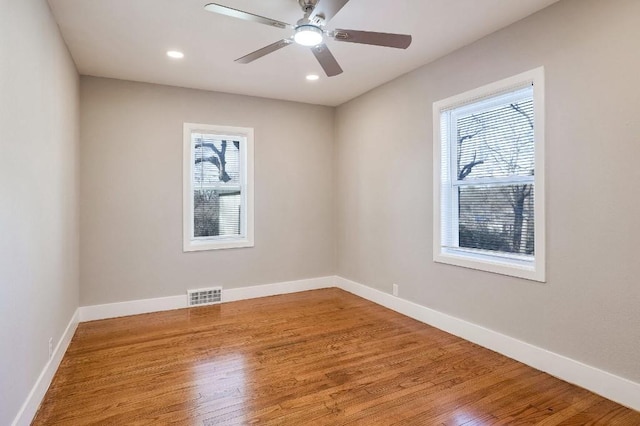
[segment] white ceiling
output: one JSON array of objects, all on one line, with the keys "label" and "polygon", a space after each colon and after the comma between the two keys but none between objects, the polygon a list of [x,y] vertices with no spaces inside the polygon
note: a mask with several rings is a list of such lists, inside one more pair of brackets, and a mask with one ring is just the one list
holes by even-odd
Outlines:
[{"label": "white ceiling", "polygon": [[[558,0],[351,0],[327,25],[328,29],[338,28],[412,34],[413,44],[406,50],[339,42],[328,40],[327,44],[344,70],[340,76],[327,78],[309,49],[294,44],[248,64],[238,64],[233,60],[264,46],[291,35],[290,31],[207,12],[202,7],[213,0],[48,0],[75,62],[81,74],[241,94],[334,106],[338,105],[398,76],[436,59],[544,8]],[[303,16],[297,0],[214,0],[220,4],[293,24]],[[164,53],[171,49],[183,51],[186,58],[172,61]],[[307,82],[305,76],[310,73],[318,74],[322,78],[315,82]]]}]

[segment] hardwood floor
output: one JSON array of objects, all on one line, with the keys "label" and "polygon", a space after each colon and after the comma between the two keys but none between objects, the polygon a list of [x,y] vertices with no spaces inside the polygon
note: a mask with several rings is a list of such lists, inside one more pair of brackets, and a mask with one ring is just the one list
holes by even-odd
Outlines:
[{"label": "hardwood floor", "polygon": [[554,425],[640,425],[640,414],[515,361],[335,288],[216,305],[83,323],[79,327],[33,423],[37,425],[157,425],[168,424],[191,425],[261,424],[272,425],[502,425],[525,424]]}]

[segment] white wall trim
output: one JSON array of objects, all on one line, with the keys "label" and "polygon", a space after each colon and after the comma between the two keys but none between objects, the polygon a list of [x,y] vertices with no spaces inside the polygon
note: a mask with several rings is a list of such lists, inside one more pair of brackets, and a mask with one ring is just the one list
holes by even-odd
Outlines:
[{"label": "white wall trim", "polygon": [[228,302],[284,294],[335,287],[335,276],[329,276],[323,277],[276,283],[263,285],[224,290],[222,298],[222,302]]},{"label": "white wall trim", "polygon": [[[187,298],[186,290],[184,295],[171,296],[159,298],[145,299],[80,307],[80,322],[111,318],[154,312],[185,308],[187,307]],[[223,289],[222,296],[222,302],[228,302],[276,295],[324,288],[333,287],[335,279],[333,276],[307,279],[231,289]]]},{"label": "white wall trim", "polygon": [[80,322],[84,322],[96,320],[155,312],[184,308],[187,307],[187,296],[186,293],[184,295],[128,301],[80,307]]},{"label": "white wall trim", "polygon": [[45,365],[42,371],[26,399],[12,423],[12,426],[30,425],[48,389],[55,374],[71,341],[79,322],[79,309],[76,309],[66,328],[56,346],[51,357]]},{"label": "white wall trim", "polygon": [[[183,123],[183,252],[209,250],[254,247],[254,241],[254,129],[250,128],[218,125],[190,123]],[[241,216],[241,235],[236,237],[230,236],[207,239],[193,239],[194,232],[193,228],[194,204],[192,174],[192,168],[194,160],[194,154],[192,138],[192,133],[205,133],[214,135],[222,139],[237,139],[241,145],[240,156],[240,182],[242,203],[241,210],[246,213]]]},{"label": "white wall trim", "polygon": [[[532,280],[546,283],[545,272],[545,154],[545,77],[544,67],[539,67],[534,69],[433,103],[432,111],[433,119],[433,261],[437,262]],[[534,235],[535,255],[531,258],[504,253],[498,255],[458,247],[458,233],[453,231],[458,229],[457,216],[450,207],[457,204],[455,161],[456,141],[456,121],[455,117],[460,108],[466,110],[462,114],[471,113],[482,101],[484,106],[491,105],[500,105],[519,99],[526,95],[521,90],[532,90],[534,114],[534,137],[535,173],[533,180],[535,190],[534,205]],[[510,177],[508,178],[481,179],[484,184],[498,183],[505,184],[528,181],[532,177]],[[443,123],[444,113],[446,118]]]},{"label": "white wall trim", "polygon": [[630,408],[640,411],[640,384],[569,358],[500,333],[409,301],[361,284],[336,276],[336,286],[351,293],[437,328],[492,350],[573,384],[577,385]]}]

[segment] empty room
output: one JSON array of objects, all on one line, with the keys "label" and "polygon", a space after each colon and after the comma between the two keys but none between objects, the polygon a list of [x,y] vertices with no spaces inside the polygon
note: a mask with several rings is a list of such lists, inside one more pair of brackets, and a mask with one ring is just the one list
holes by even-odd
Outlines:
[{"label": "empty room", "polygon": [[2,0],[0,14],[0,425],[607,425],[640,425],[640,201],[635,194],[640,180],[640,52],[640,0],[196,0]]}]

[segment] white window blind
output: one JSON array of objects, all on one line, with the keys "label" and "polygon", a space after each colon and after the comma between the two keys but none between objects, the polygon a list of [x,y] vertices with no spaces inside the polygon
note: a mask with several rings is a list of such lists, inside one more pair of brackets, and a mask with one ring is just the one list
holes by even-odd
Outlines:
[{"label": "white window blind", "polygon": [[204,133],[192,133],[193,168],[194,238],[204,238],[234,236],[241,236],[243,232],[242,219],[242,204],[243,183],[240,160],[241,154],[241,140],[237,137],[227,137]]}]

